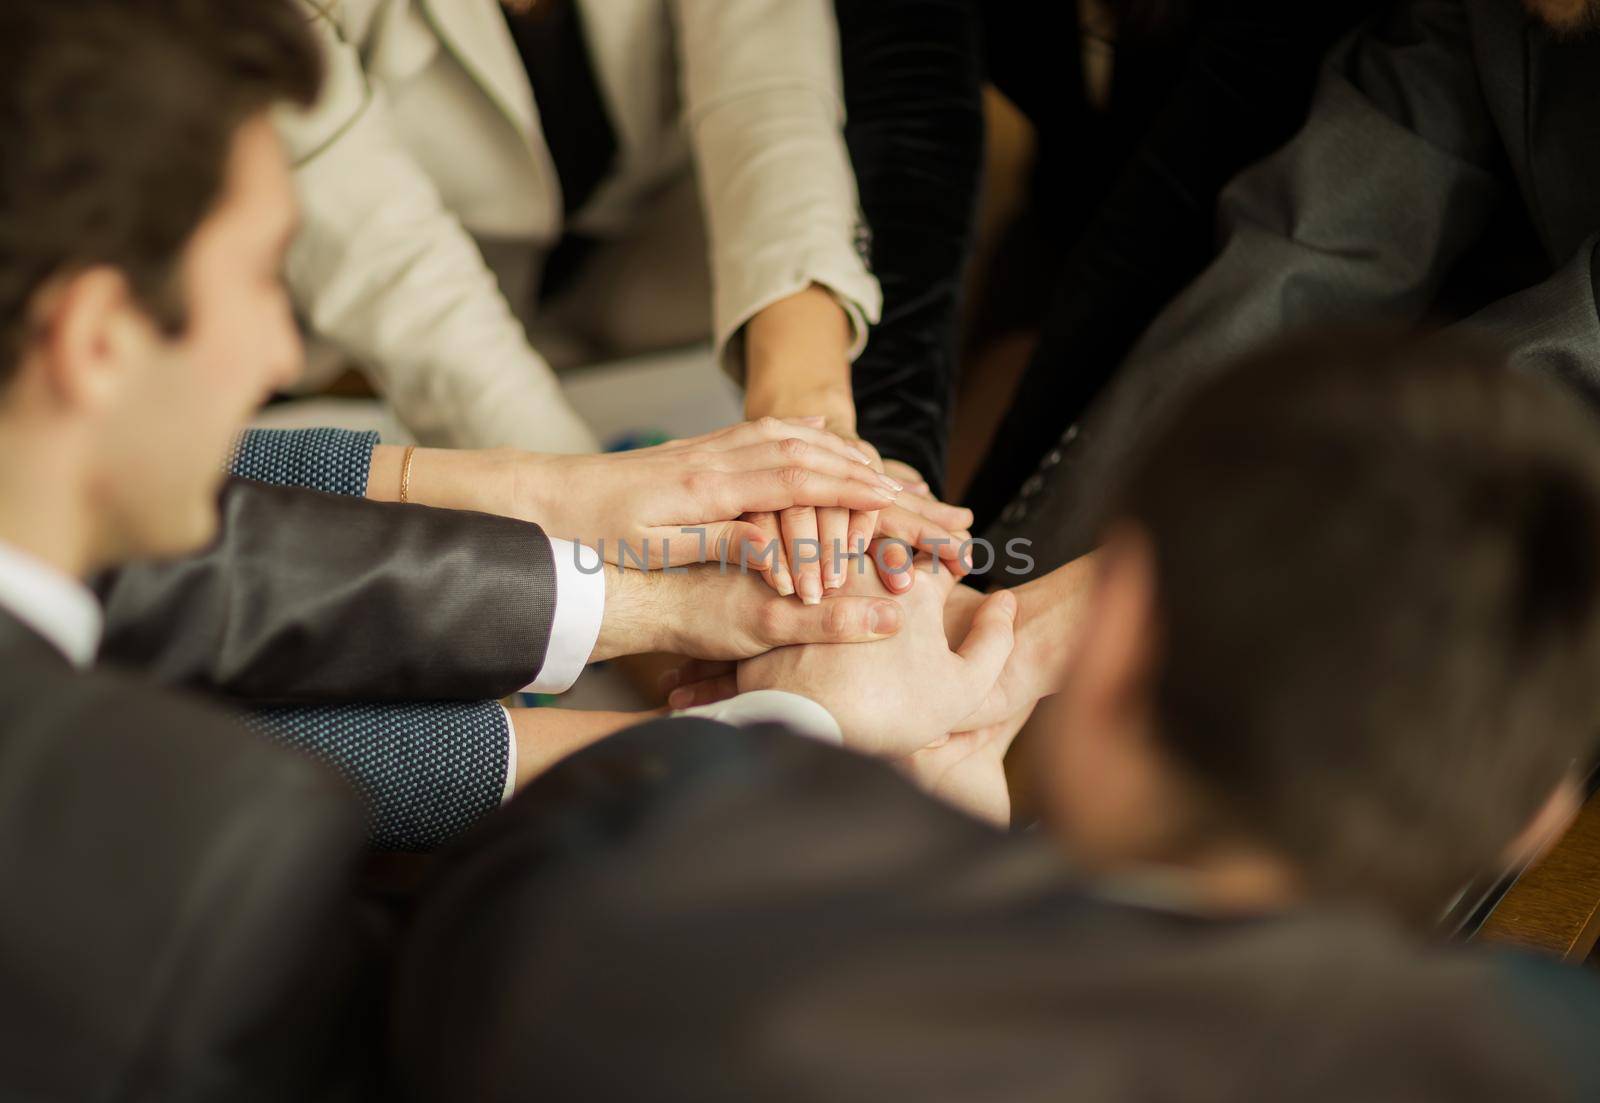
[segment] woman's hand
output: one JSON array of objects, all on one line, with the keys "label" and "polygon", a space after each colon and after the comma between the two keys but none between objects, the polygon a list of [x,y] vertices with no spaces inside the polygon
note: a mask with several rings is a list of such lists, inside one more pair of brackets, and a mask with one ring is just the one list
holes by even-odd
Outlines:
[{"label": "woman's hand", "polygon": [[[904,490],[893,506],[882,510],[796,507],[781,511],[753,513],[743,518],[761,530],[764,540],[781,548],[781,559],[766,572],[770,584],[782,595],[798,593],[808,605],[844,585],[843,559],[862,552],[880,535],[941,558],[949,570],[965,573],[959,547],[970,538],[971,512],[933,499],[921,475],[905,464],[882,460],[874,446],[857,436],[849,363],[850,327],[847,315],[825,288],[814,285],[759,312],[746,327],[747,416],[821,417],[822,426],[867,454],[872,465]],[[898,593],[911,586],[914,575],[896,563],[880,573],[886,586]]]},{"label": "woman's hand", "polygon": [[862,509],[889,505],[899,493],[893,482],[880,475],[852,445],[810,424],[767,418],[693,438],[626,453],[577,456],[525,456],[517,469],[511,509],[516,516],[539,522],[549,534],[595,547],[608,562],[658,567],[716,560],[737,563],[743,554],[758,567],[766,538],[761,528],[739,518],[750,512],[826,506]]}]

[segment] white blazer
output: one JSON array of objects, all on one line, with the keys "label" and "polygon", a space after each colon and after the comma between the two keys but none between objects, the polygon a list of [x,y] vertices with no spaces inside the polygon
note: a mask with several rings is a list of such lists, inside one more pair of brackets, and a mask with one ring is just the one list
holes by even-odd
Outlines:
[{"label": "white blazer", "polygon": [[[302,0],[312,11],[328,67],[325,90],[312,111],[279,113],[279,128],[295,164],[304,227],[289,257],[288,278],[297,306],[313,330],[369,369],[404,421],[424,442],[469,447],[508,445],[551,451],[592,450],[595,441],[561,396],[554,374],[532,347],[472,236],[525,243],[537,261],[563,231],[560,186],[542,134],[538,106],[496,0]],[[842,137],[842,93],[836,25],[829,0],[578,0],[600,92],[616,131],[618,150],[612,170],[582,211],[575,227],[596,234],[620,232],[637,206],[666,183],[697,168],[710,243],[713,334],[718,357],[737,372],[739,329],[761,308],[814,282],[829,287],[853,319],[857,353],[881,306],[879,287],[863,261],[857,189]]]}]

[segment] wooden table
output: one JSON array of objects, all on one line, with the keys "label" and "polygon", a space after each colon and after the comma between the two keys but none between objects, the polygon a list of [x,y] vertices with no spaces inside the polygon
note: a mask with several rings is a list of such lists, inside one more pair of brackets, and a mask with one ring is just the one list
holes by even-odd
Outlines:
[{"label": "wooden table", "polygon": [[1540,862],[1526,870],[1508,890],[1478,930],[1476,938],[1514,944],[1548,952],[1575,963],[1593,961],[1596,943],[1600,938],[1600,792],[1590,797],[1565,835]]}]

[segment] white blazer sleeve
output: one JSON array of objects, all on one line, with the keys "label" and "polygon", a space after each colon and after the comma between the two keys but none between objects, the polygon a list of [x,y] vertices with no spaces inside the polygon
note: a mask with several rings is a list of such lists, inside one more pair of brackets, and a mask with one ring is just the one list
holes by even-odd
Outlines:
[{"label": "white blazer sleeve", "polygon": [[743,375],[742,342],[735,339],[747,321],[762,308],[815,282],[828,288],[850,315],[854,333],[852,360],[866,344],[867,324],[878,321],[882,295],[862,256],[863,239],[856,184],[843,136],[843,99],[837,25],[830,0],[673,0],[686,120],[701,181],[711,248],[714,334],[718,359],[737,379]]},{"label": "white blazer sleeve", "polygon": [[313,20],[324,50],[327,75],[322,97],[310,112],[280,112],[277,125],[294,161],[303,227],[288,257],[287,278],[297,306],[315,331],[368,369],[407,426],[425,443],[459,447],[512,446],[547,452],[585,452],[597,448],[593,435],[568,404],[550,367],[531,347],[472,238],[444,207],[435,186],[393,136],[383,95],[367,81],[358,55],[329,17]]}]

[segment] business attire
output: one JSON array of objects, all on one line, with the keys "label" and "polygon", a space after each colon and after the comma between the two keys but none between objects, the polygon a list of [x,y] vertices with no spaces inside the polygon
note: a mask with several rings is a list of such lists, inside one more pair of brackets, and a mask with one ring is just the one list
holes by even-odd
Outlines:
[{"label": "business attire", "polygon": [[881,316],[870,328],[867,344],[851,365],[858,434],[886,457],[917,469],[937,496],[942,492],[957,371],[957,330],[963,299],[963,281],[973,233],[983,153],[982,75],[979,7],[970,0],[836,0],[846,110],[845,137],[869,234],[867,244],[870,266],[882,290]]},{"label": "business attire", "polygon": [[[356,896],[353,879],[369,826],[353,791],[315,758],[250,734],[216,706],[92,665],[105,627],[116,626],[125,648],[141,626],[128,594],[140,590],[144,612],[169,611],[166,635],[145,634],[147,666],[182,684],[321,687],[320,659],[373,690],[400,673],[425,693],[440,685],[467,684],[480,691],[523,676],[523,669],[461,635],[428,662],[421,631],[391,637],[388,661],[372,657],[397,615],[417,611],[404,587],[356,578],[336,594],[323,584],[336,573],[282,545],[261,550],[288,581],[264,577],[235,550],[212,554],[235,568],[224,601],[215,587],[218,563],[190,564],[183,577],[193,585],[169,607],[151,600],[159,586],[128,567],[107,582],[114,606],[105,616],[89,587],[0,542],[0,968],[0,1098],[33,1100],[244,1101],[389,1099],[398,1090],[381,1063],[391,943],[404,918]],[[527,616],[502,615],[451,576],[474,566],[493,578],[529,547],[531,525],[495,533],[462,514],[453,535],[487,537],[467,553],[448,549],[443,512],[392,506],[364,514],[345,498],[239,483],[226,493],[231,523],[222,545],[271,536],[242,503],[254,495],[307,507],[278,514],[291,534],[323,533],[338,547],[380,553],[374,534],[400,538],[403,547],[377,574],[425,551],[464,562],[430,576],[445,620],[470,620],[533,647]],[[788,693],[751,694],[694,712],[736,725],[781,723],[837,744],[839,728],[821,707]],[[298,590],[303,605],[274,619],[262,607]],[[434,757],[459,757],[460,748],[436,744]],[[409,538],[391,523],[400,516],[417,532]]]},{"label": "business attire", "polygon": [[347,884],[364,835],[359,805],[337,777],[309,759],[249,735],[218,710],[88,666],[101,628],[98,606],[88,589],[11,547],[0,546],[0,897],[0,1094],[10,1099],[255,1100],[347,1098],[371,1082],[373,945]]},{"label": "business attire", "polygon": [[[1198,0],[1186,5],[1151,5],[1114,0],[1076,5],[1087,17],[1076,44],[1042,32],[1044,11],[1026,0],[987,0],[982,4],[988,76],[1034,126],[1037,150],[1025,213],[1000,250],[1006,268],[977,314],[979,327],[1037,329],[1039,337],[990,450],[966,494],[980,529],[994,520],[1066,428],[1084,413],[1156,315],[1215,257],[1215,202],[1223,186],[1239,171],[1281,146],[1304,121],[1323,56],[1334,42],[1381,7],[1379,0],[1326,0],[1291,6],[1272,0]],[[1161,7],[1187,9],[1187,17],[1140,18],[1140,10]],[[1098,66],[1110,70],[1097,87]]]},{"label": "business attire", "polygon": [[386,849],[429,850],[498,806],[510,794],[517,769],[510,719],[496,699],[522,689],[559,694],[576,681],[593,649],[604,608],[605,580],[597,560],[572,543],[546,537],[537,526],[480,514],[369,502],[363,498],[375,434],[320,430],[246,433],[231,463],[235,476],[223,493],[221,536],[207,552],[176,562],[123,568],[96,582],[109,619],[102,658],[165,685],[204,691],[242,708],[245,722],[336,765],[366,799],[373,842]]},{"label": "business attire", "polygon": [[[843,137],[837,32],[827,0],[555,0],[509,18],[493,0],[306,0],[329,72],[321,99],[310,112],[283,115],[280,128],[294,159],[304,225],[288,260],[288,283],[309,327],[370,369],[403,420],[424,442],[460,446],[513,445],[547,451],[593,450],[595,441],[565,402],[541,351],[599,341],[605,356],[712,337],[720,363],[741,373],[740,330],[761,307],[816,282],[830,290],[852,320],[857,354],[879,309],[879,289],[863,261],[856,189]],[[572,234],[588,240],[588,256],[555,293],[544,287],[554,252]],[[602,120],[613,141],[594,134]]]},{"label": "business attire", "polygon": [[1535,20],[1514,0],[1404,0],[1329,54],[1308,120],[1288,145],[1240,175],[1223,192],[1218,209],[1220,252],[1212,264],[1164,311],[1136,345],[1099,409],[1070,426],[994,527],[993,539],[1031,538],[1038,570],[1047,570],[1086,550],[1128,452],[1190,392],[1241,353],[1295,326],[1375,320],[1449,319],[1506,343],[1518,368],[1549,372],[1600,402],[1600,326],[1596,248],[1600,237],[1600,146],[1588,138],[1600,82],[1600,35],[1560,36]]},{"label": "business attire", "polygon": [[472,1103],[533,1099],[869,1103],[892,1098],[957,1103],[1059,1100],[1581,1100],[1600,1092],[1600,985],[1586,972],[1510,955],[1423,946],[1376,915],[1328,910],[1232,919],[1206,915],[1175,883],[1154,876],[1092,882],[1075,875],[1037,835],[1004,836],[924,796],[887,766],[770,728],[737,732],[710,722],[673,720],[640,727],[567,759],[471,838],[470,848],[435,881],[407,936],[397,973],[391,1058],[416,1099]]},{"label": "business attire", "polygon": [[[108,621],[102,658],[162,684],[208,693],[237,710],[244,725],[333,765],[364,799],[371,845],[388,850],[434,850],[495,810],[514,790],[517,748],[509,716],[496,699],[520,690],[558,694],[573,684],[593,651],[604,609],[605,579],[598,558],[581,545],[545,536],[536,525],[475,513],[364,501],[374,434],[330,429],[244,433],[229,467],[235,476],[223,492],[221,533],[213,548],[182,561],[122,568],[96,582]],[[738,725],[773,722],[835,742],[840,732],[824,709],[796,696],[768,691],[691,712]]]}]

